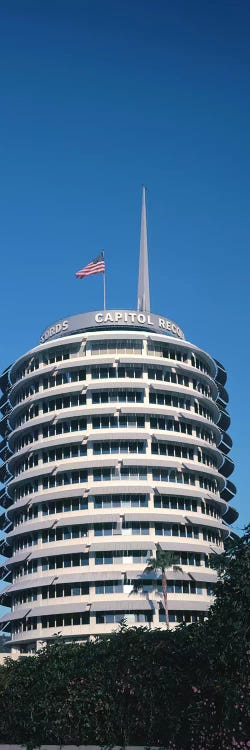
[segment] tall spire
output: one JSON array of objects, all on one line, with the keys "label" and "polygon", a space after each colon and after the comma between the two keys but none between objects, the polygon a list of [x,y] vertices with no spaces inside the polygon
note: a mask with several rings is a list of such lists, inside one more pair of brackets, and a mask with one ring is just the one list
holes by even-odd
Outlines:
[{"label": "tall spire", "polygon": [[138,311],[146,312],[150,312],[150,301],[149,284],[148,261],[147,233],[146,212],[145,188],[143,185],[142,194],[142,201],[141,224],[140,249],[139,269],[138,286],[138,296],[137,307]]}]

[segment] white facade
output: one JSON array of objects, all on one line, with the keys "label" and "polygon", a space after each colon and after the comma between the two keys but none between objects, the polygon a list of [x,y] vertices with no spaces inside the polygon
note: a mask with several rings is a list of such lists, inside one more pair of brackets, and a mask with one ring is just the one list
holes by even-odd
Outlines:
[{"label": "white facade", "polygon": [[224,386],[226,375],[223,367],[202,350],[167,330],[157,332],[147,324],[119,326],[102,318],[102,328],[91,326],[74,333],[69,326],[43,336],[43,342],[20,358],[1,377],[2,436],[1,453],[4,462],[0,469],[1,479],[5,482],[0,501],[5,509],[0,521],[6,535],[1,552],[6,556],[1,575],[7,580],[1,603],[12,608],[2,619],[2,627],[11,632],[12,648],[25,652],[35,649],[59,632],[69,640],[84,640],[92,635],[111,632],[125,616],[128,624],[165,627],[161,593],[150,575],[142,593],[133,593],[134,581],[143,574],[149,555],[154,554],[157,544],[176,553],[182,572],[168,572],[170,626],[203,617],[211,603],[211,587],[216,574],[209,566],[210,551],[222,552],[229,523],[238,515],[228,504],[235,492],[234,485],[227,479],[234,467],[227,455],[232,443],[226,433],[230,421],[225,408],[227,396]]}]

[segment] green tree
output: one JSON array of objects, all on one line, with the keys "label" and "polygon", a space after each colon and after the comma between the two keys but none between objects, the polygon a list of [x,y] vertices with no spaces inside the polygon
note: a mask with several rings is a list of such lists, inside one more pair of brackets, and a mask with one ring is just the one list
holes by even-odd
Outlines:
[{"label": "green tree", "polygon": [[[156,545],[156,552],[155,556],[152,555],[149,559],[146,567],[143,572],[145,574],[152,573],[156,574],[156,578],[153,583],[153,587],[158,590],[158,577],[161,576],[161,583],[163,595],[163,599],[165,614],[165,618],[166,628],[169,629],[169,620],[168,597],[167,571],[171,568],[173,572],[182,571],[182,569],[177,563],[176,555],[170,551],[164,550],[158,542]],[[141,578],[134,583],[134,591],[143,590],[145,583],[145,579]]]},{"label": "green tree", "polygon": [[[213,562],[218,571],[219,578],[215,588],[215,600],[204,622],[179,627],[174,630],[123,627],[117,631],[82,644],[65,644],[61,638],[35,655],[15,661],[8,659],[0,668],[0,741],[5,745],[14,743],[26,745],[29,750],[43,744],[79,744],[123,747],[131,745],[164,747],[173,750],[249,750],[249,679],[250,531],[249,527],[242,538],[229,540],[228,547],[222,556],[215,555]],[[166,576],[169,569],[165,560],[163,565]]]},{"label": "green tree", "polygon": [[192,727],[193,744],[198,743],[198,739],[202,733],[206,738],[205,750],[216,747],[231,748],[250,747],[249,736],[249,679],[250,589],[250,524],[245,529],[242,537],[228,537],[225,551],[220,555],[214,553],[210,559],[210,564],[217,570],[218,580],[214,587],[215,600],[209,610],[207,618],[201,628],[193,631],[194,641],[199,657],[196,673],[193,668],[193,686],[195,700],[197,704],[196,721]]}]

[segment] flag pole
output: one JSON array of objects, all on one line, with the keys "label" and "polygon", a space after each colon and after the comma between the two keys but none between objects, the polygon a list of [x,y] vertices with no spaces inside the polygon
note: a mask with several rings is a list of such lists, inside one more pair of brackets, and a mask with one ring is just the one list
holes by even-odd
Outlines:
[{"label": "flag pole", "polygon": [[[104,312],[106,309],[106,274],[105,265],[104,263],[103,280],[103,306]],[[104,251],[102,251],[102,256],[104,260]]]}]

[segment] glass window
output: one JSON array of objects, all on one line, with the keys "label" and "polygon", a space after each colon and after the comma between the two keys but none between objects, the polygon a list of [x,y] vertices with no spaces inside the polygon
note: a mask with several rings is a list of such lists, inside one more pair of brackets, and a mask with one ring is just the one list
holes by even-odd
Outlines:
[{"label": "glass window", "polygon": [[71,626],[71,615],[64,615],[64,625],[65,627],[70,626]]},{"label": "glass window", "polygon": [[97,584],[95,588],[96,594],[103,594],[104,592],[104,584],[99,584],[99,585]]},{"label": "glass window", "polygon": [[71,567],[71,559],[70,555],[65,555],[64,558],[64,567]]},{"label": "glass window", "polygon": [[79,586],[72,586],[71,591],[71,595],[74,596],[79,596],[81,593],[81,587]]},{"label": "glass window", "polygon": [[175,593],[177,594],[181,594],[182,592],[182,587],[181,583],[176,583],[175,586]]}]

